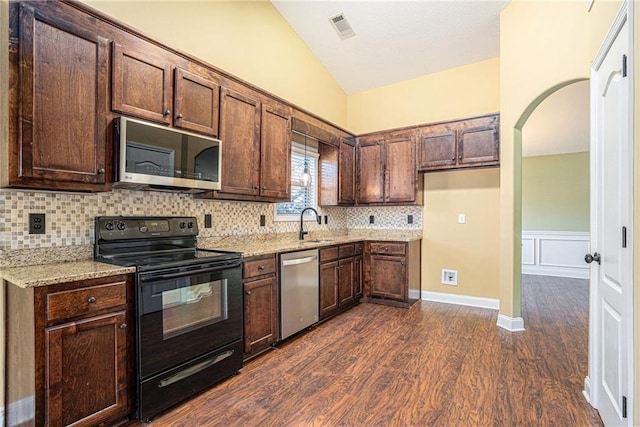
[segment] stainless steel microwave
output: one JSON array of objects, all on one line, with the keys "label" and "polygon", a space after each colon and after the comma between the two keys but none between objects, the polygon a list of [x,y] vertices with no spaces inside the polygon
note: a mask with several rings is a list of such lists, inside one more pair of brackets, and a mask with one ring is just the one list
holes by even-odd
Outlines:
[{"label": "stainless steel microwave", "polygon": [[114,120],[114,134],[118,143],[116,163],[116,180],[115,187],[171,191],[196,192],[221,189],[221,141],[213,138],[125,117],[119,117]]}]

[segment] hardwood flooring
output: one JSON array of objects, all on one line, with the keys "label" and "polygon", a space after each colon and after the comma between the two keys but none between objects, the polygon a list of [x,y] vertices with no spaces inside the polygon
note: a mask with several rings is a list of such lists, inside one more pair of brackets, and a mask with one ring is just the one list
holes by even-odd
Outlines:
[{"label": "hardwood flooring", "polygon": [[583,381],[587,371],[588,315],[588,285],[587,281],[525,276],[523,287],[523,314],[526,332],[510,333],[496,326],[497,311],[422,301],[408,309],[370,304],[361,304],[289,342],[247,363],[241,373],[153,420],[151,426],[549,426],[601,426],[600,418],[582,396]]}]

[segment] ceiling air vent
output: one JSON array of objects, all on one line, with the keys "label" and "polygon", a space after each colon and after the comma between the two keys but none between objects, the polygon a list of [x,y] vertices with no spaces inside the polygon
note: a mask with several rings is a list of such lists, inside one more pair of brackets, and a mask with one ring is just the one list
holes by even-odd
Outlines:
[{"label": "ceiling air vent", "polygon": [[355,36],[355,32],[347,20],[345,16],[341,13],[329,19],[331,23],[342,40]]}]

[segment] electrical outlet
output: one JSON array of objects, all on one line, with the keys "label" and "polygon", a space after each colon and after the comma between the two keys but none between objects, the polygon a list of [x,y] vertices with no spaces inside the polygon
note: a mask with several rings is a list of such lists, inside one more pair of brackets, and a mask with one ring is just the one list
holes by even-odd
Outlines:
[{"label": "electrical outlet", "polygon": [[442,272],[441,283],[445,285],[453,286],[457,286],[457,274],[458,274],[457,270],[454,270],[442,269]]},{"label": "electrical outlet", "polygon": [[409,224],[413,224],[413,215],[408,215],[407,219],[407,223]]},{"label": "electrical outlet", "polygon": [[260,226],[265,226],[266,224],[266,218],[264,214],[261,214],[260,217]]},{"label": "electrical outlet", "polygon": [[375,218],[374,220],[374,215],[370,215],[369,218],[369,224],[374,224]]},{"label": "electrical outlet", "polygon": [[328,215],[325,215],[324,218],[324,223],[325,225],[328,224]]},{"label": "electrical outlet", "polygon": [[45,234],[46,230],[46,218],[44,213],[38,214],[30,213],[28,218],[29,222],[29,234]]},{"label": "electrical outlet", "polygon": [[204,227],[207,228],[211,228],[212,226],[212,215],[210,214],[205,214],[204,217]]},{"label": "electrical outlet", "polygon": [[461,224],[465,224],[466,220],[466,215],[461,213],[461,214],[458,215],[458,223]]}]

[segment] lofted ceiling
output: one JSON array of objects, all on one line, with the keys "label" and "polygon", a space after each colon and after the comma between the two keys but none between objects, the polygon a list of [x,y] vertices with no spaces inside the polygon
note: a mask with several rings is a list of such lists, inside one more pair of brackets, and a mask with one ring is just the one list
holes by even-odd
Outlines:
[{"label": "lofted ceiling", "polygon": [[[499,56],[499,14],[510,1],[506,0],[450,0],[446,1],[436,0],[408,1],[397,0],[375,1],[360,0],[340,1],[271,0],[273,5],[317,57],[347,94],[351,94]],[[355,37],[340,39],[329,19],[341,13],[342,12],[355,32]]]}]

